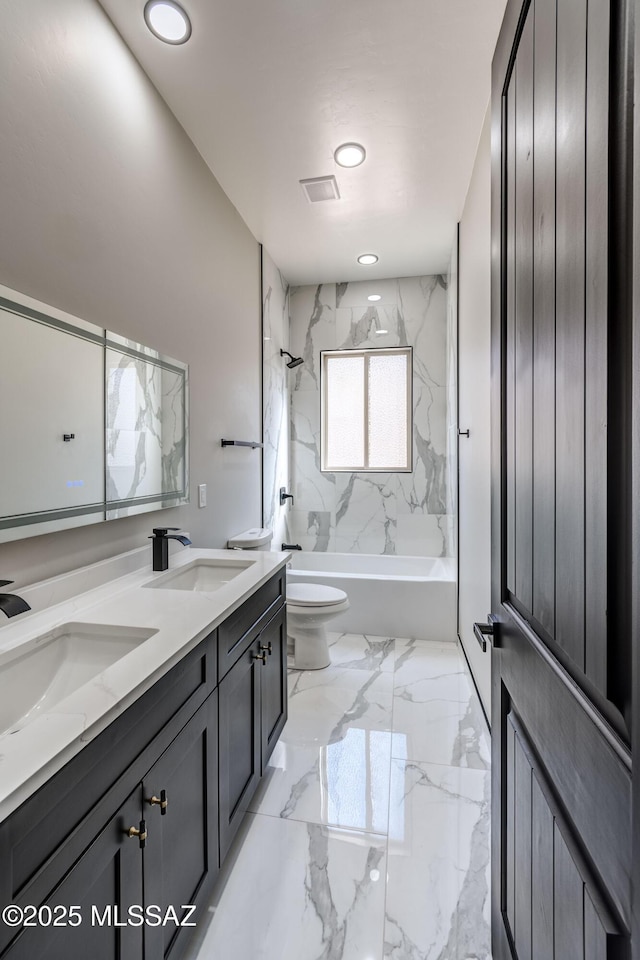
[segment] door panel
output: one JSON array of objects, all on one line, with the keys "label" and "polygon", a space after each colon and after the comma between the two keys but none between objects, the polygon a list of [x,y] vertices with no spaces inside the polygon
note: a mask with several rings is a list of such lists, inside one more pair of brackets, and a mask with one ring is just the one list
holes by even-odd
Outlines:
[{"label": "door panel", "polygon": [[603,548],[607,540],[606,512],[598,507],[607,502],[607,370],[602,358],[608,359],[607,341],[608,271],[607,231],[601,228],[610,215],[607,192],[601,186],[609,177],[608,141],[609,115],[606,99],[597,91],[607,89],[609,64],[608,59],[609,29],[608,4],[590,2],[588,6],[587,25],[587,60],[589,71],[586,98],[586,151],[585,260],[587,282],[585,287],[585,672],[601,692],[607,693],[607,649],[600,639],[607,633],[607,584]]},{"label": "door panel", "polygon": [[598,882],[580,852],[571,827],[555,801],[545,775],[533,753],[519,719],[510,710],[506,727],[508,743],[504,790],[512,805],[505,841],[505,857],[513,866],[509,873],[515,888],[508,903],[510,932],[518,960],[543,960],[548,957],[584,960],[588,941],[599,945],[601,959],[619,956],[618,949],[624,942],[618,926],[598,894]]},{"label": "door panel", "polygon": [[627,599],[609,562],[613,556],[619,570],[631,565],[622,548],[630,522],[629,505],[619,498],[612,510],[612,484],[625,490],[625,450],[631,439],[621,430],[629,356],[612,366],[611,351],[630,321],[623,308],[626,299],[610,286],[610,265],[618,255],[619,218],[627,216],[619,197],[625,182],[614,171],[621,130],[610,119],[625,116],[618,105],[628,63],[620,25],[626,14],[624,3],[602,0],[509,0],[493,66],[492,283],[493,458],[492,483],[492,609],[499,622],[492,665],[493,819],[493,947],[495,960],[578,960],[626,956],[631,915],[631,771],[627,697],[618,679],[631,673],[629,633],[616,627],[628,622]]},{"label": "door panel", "polygon": [[514,593],[526,609],[533,610],[532,547],[533,433],[532,402],[532,311],[533,163],[533,17],[528,17],[520,41],[517,64],[517,76],[514,81],[516,94],[513,122],[515,137],[512,176],[515,181],[515,255],[513,282],[515,287],[513,328],[514,346],[514,432],[511,438],[515,473],[512,495],[514,495],[515,549],[514,565],[515,569]]},{"label": "door panel", "polygon": [[555,62],[549,58],[548,50],[555,50],[556,36],[556,0],[536,0],[534,22],[534,122],[535,144],[533,193],[533,333],[533,462],[535,466],[535,482],[533,486],[533,616],[550,637],[555,634],[555,285],[555,171],[556,137],[555,111],[556,103]]},{"label": "door panel", "polygon": [[560,0],[557,7],[556,148],[556,393],[556,617],[554,638],[580,670],[584,670],[584,567],[575,559],[584,556],[584,428],[584,350],[585,220],[585,142],[586,0]]},{"label": "door panel", "polygon": [[532,955],[538,960],[554,960],[554,928],[553,911],[554,905],[553,888],[553,841],[554,831],[553,816],[535,776],[532,781],[531,843],[532,929]]}]

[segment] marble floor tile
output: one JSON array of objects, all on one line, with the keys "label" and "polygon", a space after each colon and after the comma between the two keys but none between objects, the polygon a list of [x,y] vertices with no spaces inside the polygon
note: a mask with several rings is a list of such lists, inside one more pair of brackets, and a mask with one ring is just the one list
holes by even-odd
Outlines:
[{"label": "marble floor tile", "polygon": [[250,809],[268,815],[330,825],[349,830],[360,830],[387,835],[391,746],[391,733],[387,730],[373,730],[352,726],[347,729],[343,738],[327,745],[299,746],[281,739],[272,755],[267,772],[252,802]]},{"label": "marble floor tile", "polygon": [[343,837],[340,833],[318,825],[250,814],[236,853],[218,888],[219,892],[210,908],[211,920],[197,947],[197,960],[373,960],[382,960],[386,865],[385,838],[364,834]]},{"label": "marble floor tile", "polygon": [[282,742],[304,746],[332,744],[342,740],[350,729],[391,731],[391,719],[393,695],[393,675],[387,672],[346,669],[335,665],[323,670],[311,671],[292,671],[289,675],[289,718],[281,736]]},{"label": "marble floor tile", "polygon": [[[383,663],[370,669],[365,668],[364,662],[358,667],[339,662],[339,657],[334,662],[332,653],[332,662],[328,667],[317,670],[296,670],[293,664],[293,658],[289,662],[289,697],[292,699],[302,693],[317,687],[324,687],[357,690],[365,686],[369,687],[372,683],[378,691],[392,693],[394,686],[394,671]],[[351,657],[355,654],[351,652],[344,656]]]},{"label": "marble floor tile", "polygon": [[490,960],[489,905],[489,737],[465,660],[456,644],[333,633],[330,637],[332,665],[323,671],[289,671],[289,718],[227,861],[209,909],[210,925],[200,924],[186,960]]},{"label": "marble floor tile", "polygon": [[396,640],[392,638],[378,637],[360,634],[343,634],[329,633],[329,646],[332,663],[345,668],[363,670],[379,670],[394,673],[395,649]]},{"label": "marble floor tile", "polygon": [[482,709],[463,657],[456,644],[440,643],[396,641],[396,650],[394,683],[392,757],[483,769],[488,769],[490,762],[490,743]]},{"label": "marble floor tile", "polygon": [[490,774],[484,771],[392,760],[384,956],[390,960],[490,960],[489,885]]},{"label": "marble floor tile", "polygon": [[395,639],[395,664],[396,684],[401,684],[415,680],[448,676],[454,674],[465,674],[467,669],[465,660],[456,642],[443,642],[414,639]]}]

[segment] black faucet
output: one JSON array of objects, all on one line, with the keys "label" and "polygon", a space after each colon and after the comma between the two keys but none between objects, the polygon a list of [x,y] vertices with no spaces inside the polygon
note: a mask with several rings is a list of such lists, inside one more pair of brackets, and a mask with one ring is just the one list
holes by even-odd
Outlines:
[{"label": "black faucet", "polygon": [[297,544],[292,544],[282,543],[281,546],[282,551],[296,550],[301,551],[302,549],[301,545]]},{"label": "black faucet", "polygon": [[[10,594],[0,593],[0,608],[9,618],[21,613],[25,612],[31,609],[30,605],[22,598],[14,594]],[[0,580],[0,587],[7,586],[14,582],[9,580]]]},{"label": "black faucet", "polygon": [[153,571],[163,571],[168,569],[168,540],[174,538],[186,546],[192,543],[187,537],[167,532],[177,530],[180,528],[154,528],[152,537],[149,538],[153,540]]}]

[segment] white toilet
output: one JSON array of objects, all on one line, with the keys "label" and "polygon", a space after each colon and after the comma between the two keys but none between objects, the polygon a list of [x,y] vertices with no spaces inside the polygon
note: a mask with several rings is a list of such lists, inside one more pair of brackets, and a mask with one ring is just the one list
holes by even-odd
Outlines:
[{"label": "white toilet", "polygon": [[[288,635],[294,640],[294,665],[296,669],[320,669],[330,665],[326,625],[336,616],[349,608],[349,601],[346,593],[339,589],[314,583],[288,583],[286,592]],[[228,540],[227,546],[231,549],[249,549],[268,550],[273,535],[271,530],[264,528],[253,528]]]},{"label": "white toilet", "polygon": [[255,550],[268,551],[273,537],[273,531],[267,528],[253,528],[237,535],[227,541],[227,546],[230,549],[243,550]]},{"label": "white toilet", "polygon": [[349,608],[349,601],[346,593],[340,589],[319,584],[306,582],[287,585],[287,616],[288,632],[294,641],[294,665],[296,669],[320,669],[328,666],[330,662],[327,635],[327,623],[335,617]]}]

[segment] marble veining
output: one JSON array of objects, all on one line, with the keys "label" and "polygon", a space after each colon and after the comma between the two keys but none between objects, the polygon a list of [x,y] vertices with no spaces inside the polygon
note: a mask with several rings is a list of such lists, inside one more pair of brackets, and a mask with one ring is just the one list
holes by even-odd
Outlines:
[{"label": "marble veining", "polygon": [[403,648],[400,644],[396,662],[394,694],[394,722],[392,742],[392,757],[487,769],[490,762],[490,748],[483,714],[463,657],[456,644],[430,644],[430,649],[426,652],[419,640],[412,645]]},{"label": "marble veining", "polygon": [[[331,667],[318,671],[289,670],[290,716],[235,844],[209,910],[210,922],[200,928],[186,960],[213,960],[218,957],[251,960],[491,960],[489,916],[490,788],[488,733],[464,660],[456,645],[358,634],[331,634]],[[430,737],[423,734],[424,715],[420,712],[428,703],[439,717],[440,705],[447,704],[445,728],[432,725]],[[398,704],[418,705],[418,712],[398,715]],[[251,922],[247,922],[247,902],[252,904]]]},{"label": "marble veining", "polygon": [[[450,556],[450,524],[446,522],[450,509],[450,475],[447,424],[447,280],[439,275],[382,281],[375,284],[383,299],[375,304],[366,300],[373,287],[369,281],[290,288],[291,350],[304,357],[304,365],[296,369],[291,392],[291,477],[296,497],[295,509],[290,512],[291,536],[307,550],[431,556]],[[327,349],[372,348],[413,345],[413,470],[410,474],[322,473],[320,469],[320,351]]]},{"label": "marble veining", "polygon": [[115,518],[131,512],[128,506],[118,507],[118,501],[153,497],[152,509],[158,509],[157,501],[165,494],[172,494],[175,503],[184,498],[187,486],[186,465],[185,401],[186,397],[186,371],[171,368],[145,350],[134,357],[125,351],[139,347],[131,341],[123,341],[124,352],[116,347],[107,347],[105,353],[106,373],[106,498],[109,505],[108,518]]},{"label": "marble veining", "polygon": [[486,960],[490,959],[489,910],[489,837],[490,815],[488,772],[399,760],[392,760],[389,836],[389,848],[384,957],[396,960],[468,960]]},{"label": "marble veining", "polygon": [[386,871],[386,844],[384,838],[362,834],[356,843],[324,826],[249,814],[230,864],[225,866],[218,894],[212,903],[210,924],[197,947],[199,957],[251,960],[334,960],[378,957],[384,922],[384,879]]}]

